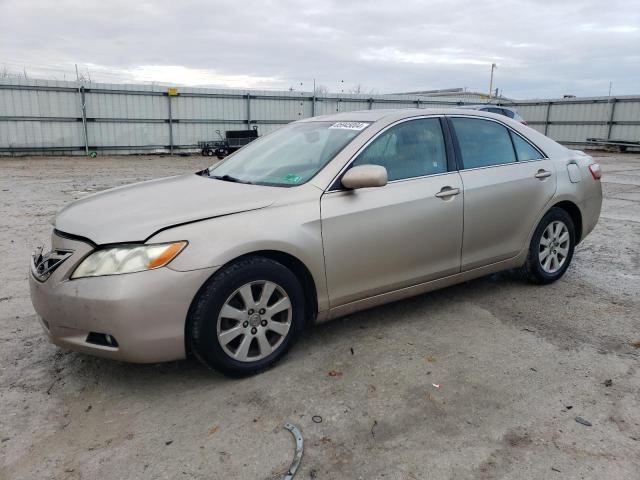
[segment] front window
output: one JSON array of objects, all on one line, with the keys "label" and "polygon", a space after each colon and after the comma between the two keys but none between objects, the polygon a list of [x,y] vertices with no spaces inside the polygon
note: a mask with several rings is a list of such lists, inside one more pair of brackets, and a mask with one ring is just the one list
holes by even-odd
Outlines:
[{"label": "front window", "polygon": [[352,166],[371,164],[380,165],[386,168],[389,181],[407,179],[447,172],[447,162],[445,144],[439,119],[435,117],[406,121],[390,128],[378,137],[357,157]]},{"label": "front window", "polygon": [[224,161],[211,167],[208,172],[210,177],[224,180],[272,186],[295,186],[305,183],[314,176],[349,143],[370,124],[362,122],[332,122],[320,121],[290,124],[269,135],[254,141],[244,147]]}]

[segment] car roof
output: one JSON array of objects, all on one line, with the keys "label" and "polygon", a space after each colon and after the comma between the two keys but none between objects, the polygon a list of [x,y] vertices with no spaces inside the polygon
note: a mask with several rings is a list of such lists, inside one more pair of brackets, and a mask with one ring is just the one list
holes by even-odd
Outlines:
[{"label": "car roof", "polygon": [[397,119],[408,118],[416,116],[433,115],[459,115],[465,113],[477,116],[485,116],[489,118],[496,118],[496,114],[491,113],[469,108],[465,110],[465,106],[459,107],[447,107],[391,109],[380,109],[342,112],[333,114],[318,116],[300,120],[300,122],[329,121],[346,121],[369,122],[375,122],[387,119]]}]

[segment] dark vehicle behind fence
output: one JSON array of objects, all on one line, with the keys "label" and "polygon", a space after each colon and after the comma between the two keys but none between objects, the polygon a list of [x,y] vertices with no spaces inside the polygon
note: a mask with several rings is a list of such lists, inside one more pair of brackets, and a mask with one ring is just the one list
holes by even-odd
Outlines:
[{"label": "dark vehicle behind fence", "polygon": [[207,156],[216,156],[221,159],[239,149],[243,146],[258,138],[257,126],[252,129],[246,130],[230,130],[225,132],[225,138],[222,137],[220,130],[216,130],[216,132],[219,136],[221,140],[209,141],[204,141],[198,142],[198,146],[201,150],[202,155]]}]

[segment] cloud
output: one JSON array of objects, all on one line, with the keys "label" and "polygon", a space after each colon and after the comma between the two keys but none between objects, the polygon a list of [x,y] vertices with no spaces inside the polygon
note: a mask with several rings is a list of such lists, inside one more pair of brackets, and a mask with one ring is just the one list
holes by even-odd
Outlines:
[{"label": "cloud", "polygon": [[135,82],[152,82],[162,78],[162,83],[168,83],[181,85],[202,86],[212,86],[257,89],[269,87],[275,84],[282,83],[282,81],[276,77],[266,77],[235,74],[228,74],[220,73],[214,70],[191,68],[179,66],[147,65],[143,65],[134,68],[121,71],[123,77],[129,76]]},{"label": "cloud", "polygon": [[605,8],[596,0],[571,1],[535,0],[498,1],[444,0],[345,1],[331,0],[194,1],[66,0],[2,0],[3,13],[0,17],[0,67],[48,78],[75,79],[74,63],[94,80],[110,82],[154,81],[164,83],[270,89],[312,89],[313,79],[335,92],[359,84],[382,93],[453,87],[486,90],[491,62],[498,64],[494,85],[515,98],[558,96],[567,93],[579,95],[605,95],[612,80],[614,95],[639,93],[640,63],[640,0],[610,0]]},{"label": "cloud", "polygon": [[429,65],[491,65],[492,62],[500,59],[494,56],[491,61],[462,57],[454,53],[453,49],[439,53],[430,53],[403,51],[395,48],[384,47],[379,49],[373,49],[365,50],[360,56],[361,59],[372,62],[407,63]]}]

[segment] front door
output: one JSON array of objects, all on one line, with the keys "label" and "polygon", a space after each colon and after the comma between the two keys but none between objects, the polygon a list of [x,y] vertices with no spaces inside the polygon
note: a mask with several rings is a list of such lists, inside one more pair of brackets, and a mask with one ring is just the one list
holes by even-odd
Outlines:
[{"label": "front door", "polygon": [[321,200],[322,232],[329,297],[331,308],[361,299],[457,273],[460,269],[463,209],[463,192],[461,178],[457,171],[448,171],[445,143],[439,118],[431,117],[402,121],[381,132],[356,158],[351,165],[375,164],[385,166],[390,181],[385,187],[330,191],[324,194]]}]

